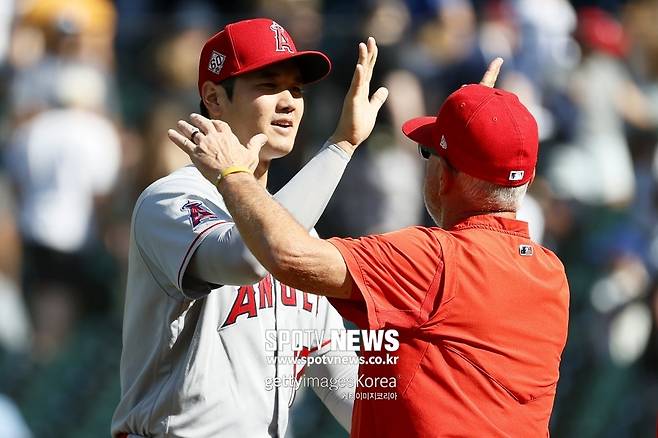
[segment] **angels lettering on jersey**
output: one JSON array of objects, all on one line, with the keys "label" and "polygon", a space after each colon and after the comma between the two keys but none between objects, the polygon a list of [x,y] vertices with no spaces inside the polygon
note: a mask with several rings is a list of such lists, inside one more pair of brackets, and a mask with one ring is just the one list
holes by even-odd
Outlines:
[{"label": "angels lettering on jersey", "polygon": [[224,328],[233,325],[240,318],[253,318],[258,316],[260,311],[274,308],[275,293],[279,295],[279,302],[286,307],[298,307],[302,310],[311,314],[317,314],[318,310],[318,295],[309,296],[306,292],[302,292],[283,284],[277,281],[273,281],[272,275],[268,275],[256,285],[250,285],[239,287],[236,296],[227,317],[220,328]]}]

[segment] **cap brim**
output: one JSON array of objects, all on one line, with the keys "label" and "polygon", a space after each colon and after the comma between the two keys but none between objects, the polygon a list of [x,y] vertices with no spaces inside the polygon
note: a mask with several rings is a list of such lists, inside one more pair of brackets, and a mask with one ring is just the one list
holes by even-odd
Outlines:
[{"label": "cap brim", "polygon": [[303,84],[308,84],[319,81],[325,77],[330,73],[332,65],[329,59],[324,53],[316,51],[302,51],[283,57],[276,59],[269,59],[253,64],[234,73],[227,77],[236,77],[262,69],[284,62],[291,61],[298,65],[300,71]]},{"label": "cap brim", "polygon": [[415,142],[428,146],[435,146],[434,131],[434,126],[438,117],[430,116],[425,116],[407,120],[402,127],[402,132],[409,138]]},{"label": "cap brim", "polygon": [[289,58],[295,61],[299,67],[302,77],[303,82],[306,84],[316,82],[324,78],[330,73],[332,65],[328,57],[324,53],[316,51],[302,51],[294,54]]}]

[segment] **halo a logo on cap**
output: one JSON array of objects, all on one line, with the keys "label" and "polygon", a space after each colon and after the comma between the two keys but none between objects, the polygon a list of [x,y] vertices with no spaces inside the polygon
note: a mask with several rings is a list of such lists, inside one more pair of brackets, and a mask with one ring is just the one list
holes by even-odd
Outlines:
[{"label": "halo a logo on cap", "polygon": [[448,148],[448,145],[446,140],[444,136],[442,134],[440,142],[440,147],[445,150],[446,149]]},{"label": "halo a logo on cap", "polygon": [[215,74],[219,74],[224,64],[226,58],[225,55],[213,50],[210,58],[208,66],[208,70]]},{"label": "halo a logo on cap", "polygon": [[288,40],[284,34],[284,28],[273,20],[270,28],[274,33],[276,44],[276,51],[281,52],[286,51],[290,53],[294,53],[290,45]]},{"label": "halo a logo on cap", "polygon": [[509,177],[509,181],[519,181],[523,179],[524,175],[524,171],[522,170],[518,170],[516,171],[510,171]]}]

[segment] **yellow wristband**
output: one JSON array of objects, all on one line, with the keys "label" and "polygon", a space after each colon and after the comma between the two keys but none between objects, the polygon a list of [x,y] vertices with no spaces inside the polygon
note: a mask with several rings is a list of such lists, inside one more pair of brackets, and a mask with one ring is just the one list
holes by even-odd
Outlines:
[{"label": "yellow wristband", "polygon": [[222,171],[215,184],[216,185],[224,178],[229,175],[235,173],[244,172],[248,173],[252,173],[250,169],[246,167],[242,166],[230,166]]}]

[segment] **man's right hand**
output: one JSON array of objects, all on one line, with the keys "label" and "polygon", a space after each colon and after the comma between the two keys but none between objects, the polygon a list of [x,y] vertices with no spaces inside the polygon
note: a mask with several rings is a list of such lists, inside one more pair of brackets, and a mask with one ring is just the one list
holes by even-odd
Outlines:
[{"label": "man's right hand", "polygon": [[[228,124],[219,120],[210,120],[198,114],[192,114],[190,118],[191,124],[181,119],[177,125],[177,129],[168,129],[168,137],[182,150],[189,155],[193,163],[204,177],[214,184],[218,182],[220,177],[229,169],[238,169],[252,174],[259,162],[259,151],[268,140],[265,134],[258,134],[252,137],[244,147],[232,132]],[[194,141],[195,136],[194,131],[199,131]]]},{"label": "man's right hand", "polygon": [[359,56],[350,87],[345,98],[341,115],[336,130],[328,141],[336,144],[351,155],[354,151],[372,132],[378,112],[388,97],[388,91],[385,87],[381,87],[369,98],[370,83],[378,52],[377,46],[374,38],[369,37],[366,43],[359,43]]}]

